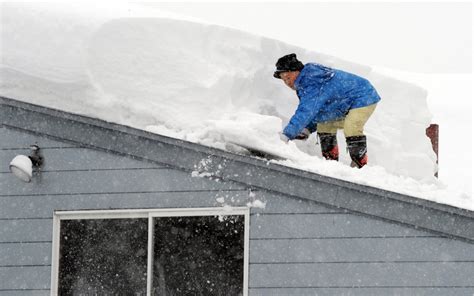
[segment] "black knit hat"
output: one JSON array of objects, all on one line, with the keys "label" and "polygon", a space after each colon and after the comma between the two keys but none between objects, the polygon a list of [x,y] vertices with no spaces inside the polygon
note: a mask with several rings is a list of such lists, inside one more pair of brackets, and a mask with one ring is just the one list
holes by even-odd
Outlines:
[{"label": "black knit hat", "polygon": [[301,71],[304,67],[303,63],[298,60],[295,53],[292,53],[279,58],[276,64],[276,71],[275,71],[273,76],[276,78],[281,79],[280,77],[280,73],[284,72],[293,71]]}]

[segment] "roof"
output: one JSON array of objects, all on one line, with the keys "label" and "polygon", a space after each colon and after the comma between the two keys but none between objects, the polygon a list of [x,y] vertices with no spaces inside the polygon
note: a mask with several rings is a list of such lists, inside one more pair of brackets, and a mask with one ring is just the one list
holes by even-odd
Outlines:
[{"label": "roof", "polygon": [[[237,182],[252,188],[271,191],[297,198],[315,201],[321,205],[343,209],[355,213],[431,232],[452,238],[474,243],[474,212],[398,193],[333,178],[272,163],[262,159],[233,153],[177,139],[167,137],[141,130],[97,119],[31,104],[0,96],[0,122],[2,126],[69,142],[82,146],[143,159],[187,171],[194,171],[200,168],[211,174],[213,178]],[[199,165],[205,159],[206,166]]]}]

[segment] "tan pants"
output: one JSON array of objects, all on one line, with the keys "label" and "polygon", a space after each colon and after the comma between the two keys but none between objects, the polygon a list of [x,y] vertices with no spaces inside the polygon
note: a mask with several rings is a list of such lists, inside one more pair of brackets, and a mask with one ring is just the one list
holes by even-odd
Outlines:
[{"label": "tan pants", "polygon": [[338,129],[343,129],[345,137],[358,136],[362,136],[363,134],[364,126],[369,118],[372,114],[375,109],[377,104],[373,104],[368,106],[360,108],[352,109],[349,111],[345,118],[340,120],[321,123],[318,123],[317,128],[317,133],[325,133],[336,134]]}]

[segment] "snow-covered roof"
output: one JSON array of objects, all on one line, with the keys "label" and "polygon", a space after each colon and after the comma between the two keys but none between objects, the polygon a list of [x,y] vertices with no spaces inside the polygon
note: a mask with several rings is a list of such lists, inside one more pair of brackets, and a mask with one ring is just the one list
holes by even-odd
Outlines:
[{"label": "snow-covered roof", "polygon": [[294,197],[313,201],[327,206],[345,209],[352,212],[395,222],[454,238],[474,243],[474,212],[429,201],[373,187],[362,185],[285,166],[262,159],[234,153],[125,126],[58,110],[22,102],[0,96],[0,125],[65,141],[73,142],[79,145],[135,157],[155,162],[203,176],[219,180],[236,182],[247,185],[249,189],[266,190]]},{"label": "snow-covered roof", "polygon": [[[228,143],[249,144],[258,149],[277,153],[287,159],[278,164],[363,185],[380,188],[474,211],[473,194],[448,185],[433,176],[437,170],[436,157],[424,130],[432,122],[426,99],[426,91],[419,87],[377,73],[371,68],[264,37],[216,25],[212,25],[131,4],[121,5],[102,5],[46,3],[2,3],[0,67],[0,95],[76,114],[80,114],[155,133],[234,152],[239,150]],[[303,62],[316,62],[365,77],[375,86],[382,99],[364,129],[368,142],[369,165],[360,170],[349,168],[350,159],[347,153],[341,153],[339,162],[329,162],[322,159],[314,134],[306,141],[293,141],[286,145],[280,141],[278,134],[295,111],[297,100],[296,94],[272,76],[274,64],[278,57],[294,51]],[[345,151],[345,140],[339,132],[340,151]]]}]

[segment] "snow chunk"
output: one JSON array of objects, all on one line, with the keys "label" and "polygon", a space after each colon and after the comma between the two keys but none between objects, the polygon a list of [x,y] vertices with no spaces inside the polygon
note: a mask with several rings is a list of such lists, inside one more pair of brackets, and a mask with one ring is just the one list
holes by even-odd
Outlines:
[{"label": "snow chunk", "polygon": [[252,207],[255,208],[259,208],[264,209],[266,205],[266,202],[263,202],[257,199],[258,200],[253,200],[252,202],[248,202],[247,205],[247,207],[252,208]]}]

